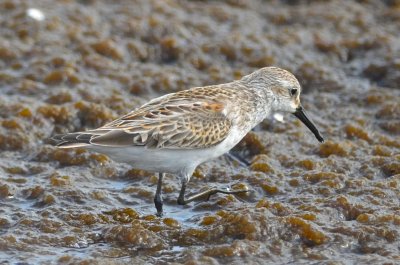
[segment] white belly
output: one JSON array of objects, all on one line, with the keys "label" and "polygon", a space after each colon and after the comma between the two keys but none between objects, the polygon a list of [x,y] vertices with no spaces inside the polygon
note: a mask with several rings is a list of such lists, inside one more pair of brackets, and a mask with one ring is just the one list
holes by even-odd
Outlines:
[{"label": "white belly", "polygon": [[107,147],[95,145],[88,146],[89,149],[108,155],[112,159],[118,162],[130,163],[135,168],[158,172],[162,172],[175,174],[179,174],[183,172],[191,172],[200,164],[208,160],[218,157],[227,152],[237,144],[244,136],[247,132],[241,133],[237,130],[232,130],[226,139],[218,145],[209,148],[199,149],[150,149],[143,147]]}]

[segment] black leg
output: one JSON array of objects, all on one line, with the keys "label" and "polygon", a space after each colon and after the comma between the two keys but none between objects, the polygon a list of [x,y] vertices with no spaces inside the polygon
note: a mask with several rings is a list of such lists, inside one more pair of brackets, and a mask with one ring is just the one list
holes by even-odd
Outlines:
[{"label": "black leg", "polygon": [[159,173],[159,175],[157,187],[156,193],[154,199],[154,203],[157,210],[157,216],[159,216],[161,217],[163,213],[163,208],[162,191],[162,179],[164,175],[164,173]]},{"label": "black leg", "polygon": [[232,190],[223,190],[215,188],[212,188],[194,195],[186,199],[183,197],[185,197],[185,193],[187,182],[183,182],[177,202],[180,205],[185,205],[197,199],[202,197],[206,197],[207,202],[211,196],[217,193],[232,194],[238,194],[248,192],[248,189],[236,190],[230,191]]},{"label": "black leg", "polygon": [[236,154],[231,152],[228,152],[224,154],[232,161],[236,161],[240,166],[245,167],[247,167],[251,164],[244,159],[246,158],[243,158]]},{"label": "black leg", "polygon": [[187,181],[183,181],[185,182],[182,182],[182,184],[181,188],[177,202],[179,205],[183,205],[187,204],[187,203],[184,198],[185,194],[186,187],[187,183]]}]

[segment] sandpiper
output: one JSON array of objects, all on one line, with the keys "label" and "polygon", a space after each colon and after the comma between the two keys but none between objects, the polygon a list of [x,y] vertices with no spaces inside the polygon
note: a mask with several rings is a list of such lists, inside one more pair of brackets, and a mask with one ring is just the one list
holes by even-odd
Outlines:
[{"label": "sandpiper", "polygon": [[129,163],[136,168],[159,173],[157,189],[154,200],[158,215],[162,215],[163,207],[161,194],[162,180],[165,173],[177,174],[181,181],[181,189],[177,201],[179,205],[184,205],[202,196],[209,196],[219,192],[229,194],[240,193],[248,190],[233,190],[210,189],[185,199],[185,190],[194,170],[199,164],[222,155],[232,148],[253,128],[273,112],[285,112],[292,113],[306,125],[320,142],[324,141],[322,136],[314,125],[307,117],[300,102],[301,87],[294,75],[287,71],[276,67],[265,67],[245,76],[239,80],[223,84],[193,88],[175,93],[168,94],[152,100],[139,108],[99,128],[87,131],[56,135],[52,139],[54,144],[60,148],[71,148],[80,147],[106,154],[115,161]]}]

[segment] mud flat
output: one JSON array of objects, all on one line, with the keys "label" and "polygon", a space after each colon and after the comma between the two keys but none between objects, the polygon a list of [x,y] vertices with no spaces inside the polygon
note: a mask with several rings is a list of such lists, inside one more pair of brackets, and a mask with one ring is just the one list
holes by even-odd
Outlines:
[{"label": "mud flat", "polygon": [[[0,3],[0,263],[49,264],[130,264],[134,263],[179,264],[285,264],[400,264],[399,244],[400,212],[400,1],[305,1],[137,1],[5,0]],[[154,174],[116,163],[103,155],[82,150],[59,150],[44,143],[44,139],[54,134],[97,127],[157,96],[191,87],[230,81],[261,67],[271,65],[281,66],[295,73],[303,86],[303,104],[328,141],[320,145],[304,126],[293,117],[285,116],[283,123],[272,119],[264,122],[252,132],[235,148],[235,152],[251,164],[244,167],[224,157],[200,166],[196,171],[188,188],[192,193],[208,187],[246,186],[253,191],[240,197],[220,195],[182,207],[175,205],[180,185],[174,176],[167,176],[163,187],[166,213],[164,218],[156,218],[152,200],[157,180]]]}]

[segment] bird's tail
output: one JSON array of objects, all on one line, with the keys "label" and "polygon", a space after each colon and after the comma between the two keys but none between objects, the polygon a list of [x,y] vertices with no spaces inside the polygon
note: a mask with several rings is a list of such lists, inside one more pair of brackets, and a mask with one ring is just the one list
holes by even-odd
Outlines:
[{"label": "bird's tail", "polygon": [[69,148],[82,147],[90,145],[90,141],[93,136],[93,134],[84,132],[75,132],[77,133],[58,134],[48,139],[48,143],[58,147],[61,148]]}]

